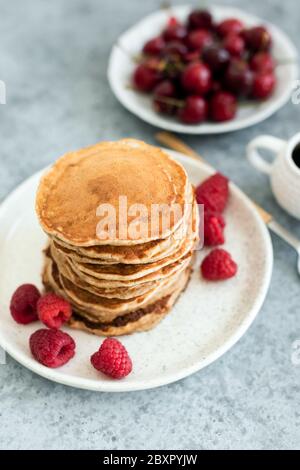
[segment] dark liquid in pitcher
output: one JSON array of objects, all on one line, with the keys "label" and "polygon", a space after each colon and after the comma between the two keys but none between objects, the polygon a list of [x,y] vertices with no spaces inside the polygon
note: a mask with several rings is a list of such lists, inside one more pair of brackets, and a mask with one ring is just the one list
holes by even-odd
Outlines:
[{"label": "dark liquid in pitcher", "polygon": [[300,168],[300,143],[298,143],[296,147],[294,149],[292,153],[292,158],[297,167]]}]

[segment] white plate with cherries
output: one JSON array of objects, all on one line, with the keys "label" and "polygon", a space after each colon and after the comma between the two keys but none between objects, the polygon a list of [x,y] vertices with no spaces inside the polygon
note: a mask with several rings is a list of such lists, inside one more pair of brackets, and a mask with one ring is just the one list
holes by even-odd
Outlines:
[{"label": "white plate with cherries", "polygon": [[119,37],[111,52],[108,70],[108,78],[112,91],[123,106],[143,120],[162,129],[178,132],[196,134],[210,134],[228,132],[248,127],[264,120],[282,107],[289,99],[298,79],[297,51],[291,41],[279,28],[268,22],[235,8],[215,5],[208,10],[194,10],[189,6],[178,6],[158,11],[146,17]]}]

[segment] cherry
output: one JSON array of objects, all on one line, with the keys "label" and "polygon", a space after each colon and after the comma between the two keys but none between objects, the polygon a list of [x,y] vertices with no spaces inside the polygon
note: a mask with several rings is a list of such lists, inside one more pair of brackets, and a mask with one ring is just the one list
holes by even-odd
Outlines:
[{"label": "cherry", "polygon": [[153,92],[154,96],[153,103],[154,109],[158,112],[168,114],[174,114],[177,108],[171,101],[168,102],[168,98],[172,98],[176,98],[176,88],[174,84],[171,80],[164,80],[155,87]]},{"label": "cherry", "polygon": [[182,74],[181,81],[183,88],[188,92],[202,95],[206,93],[210,89],[211,85],[211,81],[212,79],[210,69],[203,63],[199,62],[189,63],[185,69]]},{"label": "cherry", "polygon": [[167,27],[177,26],[177,25],[181,24],[179,20],[174,16],[170,16],[167,23]]},{"label": "cherry", "polygon": [[184,40],[187,35],[187,31],[185,27],[180,24],[176,24],[172,25],[172,24],[167,26],[167,27],[163,33],[163,37],[165,41]]},{"label": "cherry", "polygon": [[275,87],[276,83],[276,78],[274,74],[272,73],[267,73],[263,72],[265,73],[258,73],[254,78],[252,94],[253,97],[257,99],[264,99],[270,96],[272,93]]},{"label": "cherry", "polygon": [[275,68],[275,63],[273,57],[267,52],[257,52],[252,58],[250,62],[250,68],[256,72],[273,72]]},{"label": "cherry", "polygon": [[183,43],[179,41],[169,41],[166,46],[162,52],[162,55],[165,57],[176,58],[180,58],[184,56],[188,53],[188,49],[186,45]]},{"label": "cherry", "polygon": [[152,90],[161,78],[161,74],[154,68],[149,67],[146,63],[142,63],[136,67],[133,77],[133,82],[137,89],[144,92],[148,92]]},{"label": "cherry", "polygon": [[204,29],[198,29],[191,31],[187,38],[187,43],[190,49],[193,50],[197,50],[200,52],[206,47],[212,44],[213,40],[213,38],[210,32]]},{"label": "cherry", "polygon": [[239,20],[235,18],[228,18],[220,23],[217,27],[217,33],[222,37],[224,37],[230,34],[239,34],[244,28],[244,24]]},{"label": "cherry", "polygon": [[236,95],[242,95],[247,96],[251,92],[253,81],[253,72],[249,68],[248,64],[242,60],[234,59],[230,64],[225,74],[224,83],[227,89]]},{"label": "cherry", "polygon": [[272,41],[270,34],[267,29],[263,26],[259,26],[243,31],[242,34],[245,40],[247,47],[253,52],[263,51],[267,51],[270,49]]},{"label": "cherry", "polygon": [[237,109],[237,101],[234,95],[233,96],[231,93],[219,91],[211,99],[209,106],[210,117],[213,121],[220,122],[231,120],[235,117]]},{"label": "cherry", "polygon": [[243,38],[239,35],[233,33],[226,36],[223,43],[224,48],[233,56],[241,57],[245,50],[245,42]]},{"label": "cherry", "polygon": [[230,56],[227,50],[221,47],[217,46],[212,46],[204,50],[203,54],[203,58],[204,62],[208,65],[213,72],[218,72],[224,70],[228,64],[230,59]]},{"label": "cherry", "polygon": [[212,29],[213,27],[213,20],[212,16],[209,11],[205,10],[194,10],[189,14],[188,19],[188,29],[197,29],[201,28],[208,29]]},{"label": "cherry", "polygon": [[195,50],[197,51],[191,51],[187,53],[184,57],[184,61],[187,62],[192,62],[199,61],[200,57],[200,55],[199,51]]},{"label": "cherry", "polygon": [[202,122],[207,118],[208,106],[206,101],[202,96],[191,95],[186,99],[183,107],[179,109],[178,114],[181,121],[188,124],[194,124]]},{"label": "cherry", "polygon": [[146,42],[143,48],[143,52],[146,54],[153,55],[159,55],[164,48],[165,47],[165,43],[164,39],[160,36],[153,38]]},{"label": "cherry", "polygon": [[214,93],[218,92],[222,90],[222,84],[221,82],[217,80],[213,80],[210,92],[212,94],[216,94]]}]

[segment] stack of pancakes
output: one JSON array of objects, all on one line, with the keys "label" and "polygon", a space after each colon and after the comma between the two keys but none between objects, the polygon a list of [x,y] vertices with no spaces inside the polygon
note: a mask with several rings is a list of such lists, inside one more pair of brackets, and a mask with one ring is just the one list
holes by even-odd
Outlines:
[{"label": "stack of pancakes", "polygon": [[[49,237],[49,246],[46,251],[46,260],[43,276],[43,282],[46,288],[64,297],[72,304],[73,310],[70,326],[100,335],[119,335],[150,329],[160,321],[169,311],[189,280],[192,260],[198,232],[198,210],[194,197],[194,192],[183,167],[160,149],[132,139],[127,139],[117,142],[103,142],[76,152],[69,153],[60,158],[42,179],[37,192],[36,209],[41,226]],[[180,210],[170,212],[170,217],[153,217],[153,204],[161,209],[160,214],[167,215],[167,207],[175,207]],[[120,215],[120,196],[126,199],[127,208],[126,217]],[[108,208],[115,208],[117,216],[107,220]],[[114,226],[107,221],[114,221]]]}]

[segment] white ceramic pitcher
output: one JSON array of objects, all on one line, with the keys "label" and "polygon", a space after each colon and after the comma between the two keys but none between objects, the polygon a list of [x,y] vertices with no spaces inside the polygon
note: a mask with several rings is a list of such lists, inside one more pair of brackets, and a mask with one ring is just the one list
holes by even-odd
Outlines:
[{"label": "white ceramic pitcher", "polygon": [[[270,175],[271,185],[274,195],[280,206],[293,216],[300,219],[300,169],[293,160],[293,151],[300,142],[300,132],[288,141],[285,141],[273,136],[266,135],[262,135],[255,138],[247,145],[247,156],[252,165],[260,171]],[[274,160],[271,164],[263,158],[259,152],[260,148],[271,150],[274,154]]]}]

